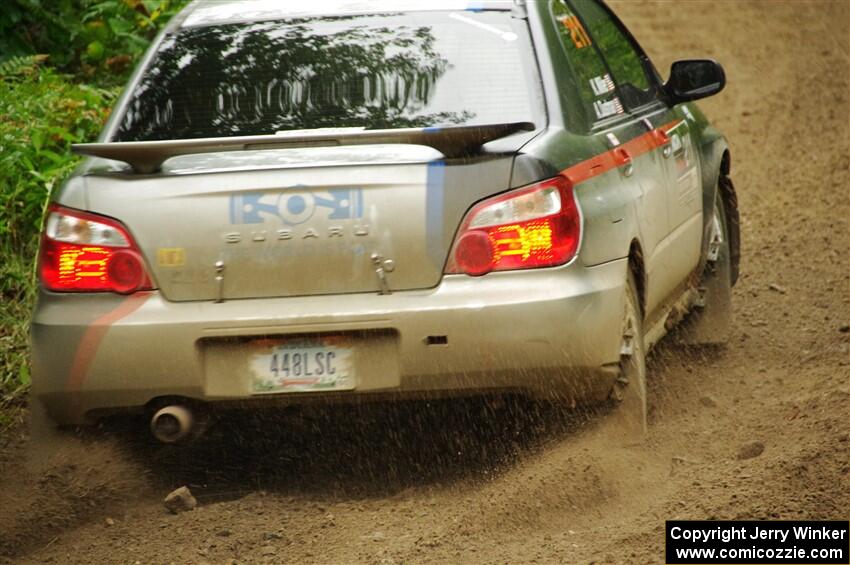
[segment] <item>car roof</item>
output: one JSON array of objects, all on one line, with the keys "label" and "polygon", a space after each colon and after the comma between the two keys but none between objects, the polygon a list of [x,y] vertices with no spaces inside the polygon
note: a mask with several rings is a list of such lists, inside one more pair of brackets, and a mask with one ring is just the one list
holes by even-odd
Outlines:
[{"label": "car roof", "polygon": [[184,12],[180,27],[200,27],[228,23],[242,23],[299,17],[427,11],[469,11],[510,10],[517,3],[513,0],[319,0],[301,1],[261,0],[195,0]]}]

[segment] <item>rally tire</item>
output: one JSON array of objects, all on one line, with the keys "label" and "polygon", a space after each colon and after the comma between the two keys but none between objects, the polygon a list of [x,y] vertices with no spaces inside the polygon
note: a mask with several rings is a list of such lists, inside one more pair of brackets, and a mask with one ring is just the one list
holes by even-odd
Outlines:
[{"label": "rally tire", "polygon": [[622,430],[626,439],[639,440],[645,435],[647,427],[646,358],[646,351],[644,339],[642,314],[634,274],[629,270],[626,287],[621,329],[620,359],[619,364],[620,373],[612,395],[618,404],[615,419]]}]

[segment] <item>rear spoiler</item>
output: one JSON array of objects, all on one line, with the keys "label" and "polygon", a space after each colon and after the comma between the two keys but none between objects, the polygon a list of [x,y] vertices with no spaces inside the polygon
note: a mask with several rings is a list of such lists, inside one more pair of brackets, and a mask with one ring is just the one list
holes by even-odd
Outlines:
[{"label": "rear spoiler", "polygon": [[472,152],[488,142],[522,131],[533,131],[534,125],[528,122],[509,123],[486,125],[371,130],[349,131],[333,131],[311,130],[286,132],[276,135],[266,135],[155,141],[74,144],[71,149],[77,154],[93,156],[127,162],[135,172],[144,174],[156,172],[166,160],[176,156],[194,154],[234,151],[334,146],[382,144],[409,144],[430,146],[444,154],[447,158],[458,157]]}]

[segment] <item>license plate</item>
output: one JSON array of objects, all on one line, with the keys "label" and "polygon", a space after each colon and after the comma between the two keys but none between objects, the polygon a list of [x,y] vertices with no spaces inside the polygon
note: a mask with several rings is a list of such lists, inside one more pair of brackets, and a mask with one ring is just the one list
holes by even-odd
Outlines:
[{"label": "license plate", "polygon": [[355,374],[353,349],[344,338],[328,337],[315,339],[280,342],[272,342],[265,340],[256,343],[251,362],[253,392],[258,393],[305,392],[348,390],[355,388]]}]

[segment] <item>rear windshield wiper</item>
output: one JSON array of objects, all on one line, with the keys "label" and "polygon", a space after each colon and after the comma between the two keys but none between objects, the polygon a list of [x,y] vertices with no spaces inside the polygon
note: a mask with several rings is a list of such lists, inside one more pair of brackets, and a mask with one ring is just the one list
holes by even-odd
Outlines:
[{"label": "rear windshield wiper", "polygon": [[357,130],[353,128],[341,128],[327,130],[299,130],[282,132],[278,135],[268,135],[153,141],[140,141],[75,144],[71,147],[75,153],[127,162],[136,173],[152,173],[158,171],[166,160],[181,155],[235,151],[332,146],[383,144],[409,144],[429,146],[441,152],[448,159],[473,153],[485,143],[522,131],[534,131],[534,124],[527,122],[514,122],[497,124],[375,130]]}]

